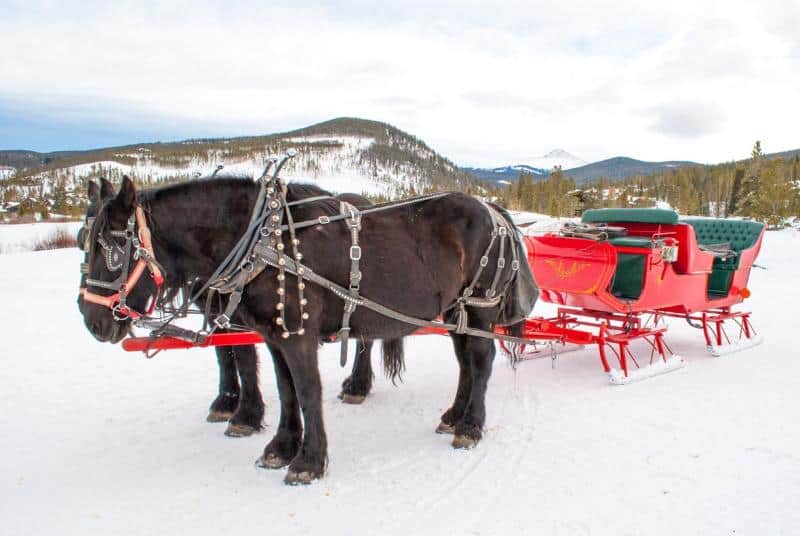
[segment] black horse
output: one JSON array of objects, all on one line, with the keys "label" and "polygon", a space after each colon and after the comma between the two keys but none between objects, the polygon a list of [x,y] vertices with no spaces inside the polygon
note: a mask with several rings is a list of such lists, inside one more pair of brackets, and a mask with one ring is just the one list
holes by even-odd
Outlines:
[{"label": "black horse", "polygon": [[[262,428],[264,405],[259,389],[258,374],[258,356],[254,345],[242,345],[240,346],[221,346],[215,348],[219,367],[219,390],[217,396],[210,406],[207,421],[212,422],[229,422],[225,434],[231,437],[241,437],[248,436]],[[339,398],[346,404],[362,404],[372,389],[374,377],[371,361],[373,341],[360,338],[356,342],[355,356],[351,374],[343,382]],[[382,347],[386,374],[394,381],[402,371],[392,369],[403,364],[403,350],[402,339],[382,341]],[[336,199],[347,202],[358,208],[368,207],[372,203],[366,198],[358,194],[347,193],[336,196]],[[305,197],[320,194],[314,189],[307,189]],[[297,195],[304,195],[299,190]]]},{"label": "black horse", "polygon": [[[211,404],[207,418],[207,422],[228,422],[225,434],[230,437],[241,437],[248,436],[261,429],[265,407],[259,385],[258,366],[258,355],[253,345],[215,347],[219,369],[218,394]],[[345,403],[361,404],[370,392],[374,378],[371,362],[372,340],[357,339],[355,357],[351,375],[344,380],[339,398]],[[87,189],[89,203],[83,224],[90,218],[95,218],[102,203],[111,199],[116,195],[113,185],[104,178],[100,178],[100,185],[90,180]],[[383,341],[384,353],[392,356],[385,359],[386,363],[402,363],[402,340]],[[357,194],[343,194],[336,197],[360,208],[372,205],[369,200]],[[86,274],[81,275],[81,287],[85,286]]]},{"label": "black horse", "polygon": [[[361,294],[402,314],[431,320],[440,316],[454,324],[458,312],[452,306],[471,284],[478,295],[493,285],[493,270],[479,271],[481,265],[497,266],[501,247],[490,238],[498,230],[487,205],[469,196],[455,193],[364,215],[360,240],[363,254]],[[97,240],[115,240],[131,223],[137,205],[146,213],[156,257],[163,267],[170,285],[179,286],[194,278],[208,279],[234,246],[247,224],[258,190],[253,182],[226,179],[185,183],[137,195],[134,184],[126,177],[117,196],[101,207],[92,230],[89,274],[93,280],[111,281],[120,276],[109,268]],[[280,323],[275,321],[279,301],[277,271],[268,268],[248,284],[236,313],[239,321],[262,335],[272,355],[281,404],[280,426],[257,462],[268,469],[288,466],[286,483],[307,483],[323,475],[327,461],[327,440],[322,419],[321,384],[317,361],[318,342],[335,335],[340,328],[344,302],[331,292],[312,283],[305,286],[307,320],[303,333],[284,338]],[[481,438],[486,415],[485,396],[495,351],[494,341],[473,335],[452,333],[452,337],[460,370],[454,403],[442,416],[438,431],[452,431],[454,448],[472,448]],[[351,268],[347,252],[351,244],[350,232],[344,224],[318,224],[301,229],[297,235],[305,264],[319,275],[346,286]],[[352,335],[368,339],[397,339],[412,333],[415,327],[360,307],[351,318]],[[503,300],[493,307],[467,307],[469,328],[491,331],[505,312],[519,304],[510,289],[514,271],[507,265],[499,270]],[[117,343],[124,337],[130,319],[117,319],[107,307],[86,301],[82,308],[87,329],[99,340]],[[292,207],[294,221],[307,221],[339,214],[339,202],[321,201]],[[127,304],[133,311],[143,311],[157,289],[154,282],[146,278],[129,294]],[[289,277],[285,284],[285,317],[299,319],[298,282]],[[290,202],[306,197],[309,186],[289,184],[286,199]],[[506,213],[502,217],[513,227]],[[110,293],[98,287],[96,293]]]}]

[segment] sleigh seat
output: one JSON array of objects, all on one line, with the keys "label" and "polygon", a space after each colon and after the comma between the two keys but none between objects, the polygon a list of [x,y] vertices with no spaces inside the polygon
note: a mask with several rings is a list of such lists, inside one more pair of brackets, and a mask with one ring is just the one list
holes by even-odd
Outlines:
[{"label": "sleigh seat", "polygon": [[723,297],[728,295],[734,274],[739,268],[743,252],[747,251],[756,245],[764,229],[764,224],[752,221],[723,219],[688,218],[680,221],[692,226],[700,248],[714,255],[714,259],[708,285],[708,297]]}]

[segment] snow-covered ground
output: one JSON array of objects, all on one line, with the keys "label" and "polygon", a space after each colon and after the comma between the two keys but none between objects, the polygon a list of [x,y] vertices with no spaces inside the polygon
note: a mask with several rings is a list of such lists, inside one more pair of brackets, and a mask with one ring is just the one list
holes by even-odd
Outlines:
[{"label": "snow-covered ground", "polygon": [[[800,362],[797,358],[796,307],[799,298],[800,233],[787,231],[768,233],[760,261],[769,271],[753,270],[749,304],[765,341],[761,347],[723,358],[710,358],[698,333],[679,321],[672,322],[668,342],[690,362],[686,369],[625,387],[610,387],[591,348],[562,356],[553,370],[548,359],[523,362],[516,371],[497,358],[488,394],[486,439],[473,451],[454,451],[449,437],[433,434],[441,412],[450,404],[456,384],[456,365],[447,337],[419,337],[407,342],[408,373],[399,388],[379,376],[372,396],[360,407],[342,405],[335,396],[346,372],[338,367],[337,347],[325,346],[321,355],[325,415],[330,446],[329,475],[310,487],[292,488],[282,485],[283,473],[255,469],[253,463],[276,428],[278,408],[271,363],[262,361],[262,385],[268,408],[265,432],[243,440],[223,437],[224,426],[205,423],[206,410],[216,390],[216,364],[212,350],[164,352],[151,361],[94,340],[84,328],[75,304],[81,254],[75,250],[0,255],[0,294],[5,298],[0,313],[3,345],[0,386],[0,528],[8,535],[77,534],[326,534],[405,535],[424,534],[655,535],[790,535],[800,533]],[[547,314],[551,309],[539,303],[536,314]]]},{"label": "snow-covered ground", "polygon": [[82,224],[79,222],[67,222],[61,223],[47,222],[45,223],[19,224],[4,224],[0,225],[0,253],[11,253],[25,251],[31,251],[35,243],[51,236],[60,229],[64,229],[73,236],[76,235],[77,231]]}]

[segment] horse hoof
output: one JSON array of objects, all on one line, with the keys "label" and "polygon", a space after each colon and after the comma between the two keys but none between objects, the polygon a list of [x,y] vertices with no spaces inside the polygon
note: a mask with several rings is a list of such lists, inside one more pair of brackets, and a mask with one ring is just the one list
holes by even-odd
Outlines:
[{"label": "horse hoof", "polygon": [[363,403],[366,397],[362,395],[354,395],[345,393],[341,393],[339,396],[343,403],[349,404],[358,405]]},{"label": "horse hoof", "polygon": [[256,430],[256,428],[248,425],[232,423],[229,424],[224,434],[229,437],[246,437],[252,435]]},{"label": "horse hoof", "polygon": [[309,485],[315,479],[320,477],[314,473],[307,471],[303,471],[297,472],[289,470],[283,482],[288,485]]},{"label": "horse hoof", "polygon": [[454,434],[455,430],[455,426],[453,425],[442,422],[440,422],[435,431],[438,434]]},{"label": "horse hoof", "polygon": [[206,420],[211,423],[226,422],[230,420],[233,416],[233,412],[212,410],[209,413]]},{"label": "horse hoof", "polygon": [[288,465],[289,461],[284,459],[277,455],[272,453],[262,455],[256,462],[256,465],[261,468],[270,469],[279,469],[284,467]]},{"label": "horse hoof", "polygon": [[478,443],[478,439],[463,435],[455,435],[453,439],[452,444],[453,448],[460,449],[471,449],[475,447]]}]

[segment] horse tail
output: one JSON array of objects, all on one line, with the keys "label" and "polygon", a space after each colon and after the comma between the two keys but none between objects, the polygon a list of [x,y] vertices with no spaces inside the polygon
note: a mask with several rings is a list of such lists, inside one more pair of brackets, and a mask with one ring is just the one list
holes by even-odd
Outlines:
[{"label": "horse tail", "polygon": [[393,384],[397,386],[397,380],[402,381],[402,374],[405,370],[403,338],[397,338],[382,340],[382,355],[384,372],[387,377],[390,378]]}]

